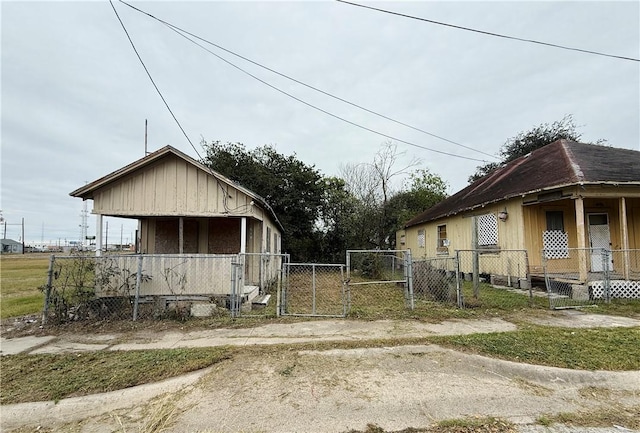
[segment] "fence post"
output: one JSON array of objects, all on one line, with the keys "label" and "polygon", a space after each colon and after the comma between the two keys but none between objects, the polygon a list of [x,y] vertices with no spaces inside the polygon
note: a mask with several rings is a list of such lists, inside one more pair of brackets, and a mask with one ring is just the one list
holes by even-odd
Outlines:
[{"label": "fence post", "polygon": [[47,280],[45,296],[43,309],[42,324],[45,325],[47,324],[50,295],[52,287],[53,277],[53,268],[55,261],[55,255],[51,255],[48,269],[47,274]]},{"label": "fence post", "polygon": [[455,258],[456,280],[456,285],[457,303],[459,308],[463,308],[464,304],[463,300],[463,296],[461,288],[460,273],[460,251],[455,251]]},{"label": "fence post", "polygon": [[312,264],[312,314],[316,315],[316,269],[315,264]]},{"label": "fence post", "polygon": [[[530,305],[531,307],[533,304],[533,295],[531,277],[529,263],[528,254],[528,250],[524,250],[525,262],[525,266],[526,268],[525,273],[528,286]],[[520,272],[517,273],[520,275]]]},{"label": "fence post", "polygon": [[602,249],[602,255],[604,275],[604,288],[605,302],[609,304],[611,299],[610,286],[610,272],[609,266],[610,262],[610,258],[609,254],[612,252],[606,249]]},{"label": "fence post", "polygon": [[281,306],[282,286],[283,278],[284,272],[283,274],[284,261],[281,261],[281,263],[278,272],[279,273],[277,285],[276,289],[276,317],[280,317],[281,315]]},{"label": "fence post", "polygon": [[231,262],[231,279],[230,283],[231,285],[229,305],[230,310],[231,318],[235,318],[235,314],[236,292],[237,290],[236,285],[236,281],[237,263]]},{"label": "fence post", "polygon": [[134,304],[133,317],[133,321],[136,321],[138,317],[139,301],[140,293],[140,289],[142,278],[143,256],[139,254],[138,259],[135,292]]},{"label": "fence post", "polygon": [[405,270],[407,285],[408,293],[410,304],[410,309],[414,311],[415,305],[413,286],[412,258],[411,251],[407,250],[405,253]]}]

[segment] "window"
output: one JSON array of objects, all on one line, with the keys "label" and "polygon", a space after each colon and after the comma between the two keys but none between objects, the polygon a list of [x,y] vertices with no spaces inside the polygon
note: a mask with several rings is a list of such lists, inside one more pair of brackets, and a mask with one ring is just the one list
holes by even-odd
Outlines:
[{"label": "window", "polygon": [[438,254],[448,254],[448,250],[449,242],[447,236],[446,225],[441,225],[437,227],[437,247],[436,249]]},{"label": "window", "polygon": [[401,245],[405,245],[405,236],[404,234],[400,236],[400,243]]},{"label": "window", "polygon": [[279,252],[278,249],[278,235],[275,231],[273,234],[273,253],[276,254]]},{"label": "window", "polygon": [[546,211],[546,221],[547,231],[559,231],[564,232],[564,228],[563,213],[562,211]]},{"label": "window", "polygon": [[488,246],[498,246],[498,228],[497,217],[494,213],[489,214],[481,215],[477,217],[478,245],[479,247]]},{"label": "window", "polygon": [[418,229],[417,241],[418,247],[421,248],[425,248],[425,230],[423,229],[419,230]]},{"label": "window", "polygon": [[272,250],[270,249],[271,243],[271,228],[269,227],[267,227],[266,234],[266,252],[270,252]]},{"label": "window", "polygon": [[545,257],[548,259],[558,259],[569,258],[568,245],[568,235],[564,230],[563,211],[546,211],[546,226],[547,230],[543,232],[543,246]]}]

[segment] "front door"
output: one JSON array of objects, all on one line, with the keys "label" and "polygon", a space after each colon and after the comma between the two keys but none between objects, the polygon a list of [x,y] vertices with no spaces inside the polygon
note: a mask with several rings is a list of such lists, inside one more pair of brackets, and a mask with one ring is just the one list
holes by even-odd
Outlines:
[{"label": "front door", "polygon": [[[602,251],[604,249],[609,250],[611,245],[608,214],[605,213],[601,214],[588,214],[589,239],[591,251],[591,272],[603,272],[604,270],[603,256]],[[609,270],[612,270],[612,258],[610,253],[609,256]]]}]

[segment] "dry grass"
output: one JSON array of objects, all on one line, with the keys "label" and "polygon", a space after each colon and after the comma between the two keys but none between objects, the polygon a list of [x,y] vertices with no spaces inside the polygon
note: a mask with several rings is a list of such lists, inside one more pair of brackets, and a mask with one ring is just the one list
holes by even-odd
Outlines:
[{"label": "dry grass", "polygon": [[0,390],[0,404],[18,403],[29,401],[38,401],[57,400],[68,397],[85,395],[116,390],[165,379],[207,367],[230,357],[230,352],[225,348],[195,348],[193,349],[171,349],[136,351],[105,351],[59,354],[25,355],[11,355],[2,357],[2,386]]},{"label": "dry grass", "polygon": [[593,408],[583,412],[566,413],[562,413],[551,415],[545,415],[538,418],[538,423],[544,425],[551,425],[555,423],[564,424],[576,427],[609,427],[618,426],[634,431],[640,429],[640,406],[627,407],[617,404],[607,404],[597,408]]},{"label": "dry grass", "polygon": [[44,297],[39,288],[46,284],[50,254],[29,254],[17,255],[0,255],[0,318],[3,319],[37,313],[42,310]]}]

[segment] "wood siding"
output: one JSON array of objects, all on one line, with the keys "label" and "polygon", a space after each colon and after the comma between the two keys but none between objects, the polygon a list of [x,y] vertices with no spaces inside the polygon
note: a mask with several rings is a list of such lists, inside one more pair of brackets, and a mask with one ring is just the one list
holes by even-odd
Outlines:
[{"label": "wood siding", "polygon": [[210,216],[219,215],[248,216],[262,220],[264,212],[258,205],[251,205],[252,198],[236,188],[218,180],[209,173],[173,155],[168,155],[155,163],[141,169],[113,183],[104,186],[94,193],[94,213],[113,216]]}]

